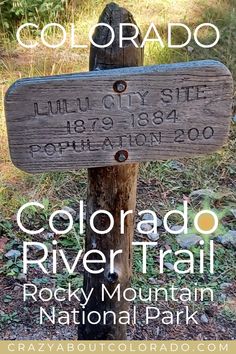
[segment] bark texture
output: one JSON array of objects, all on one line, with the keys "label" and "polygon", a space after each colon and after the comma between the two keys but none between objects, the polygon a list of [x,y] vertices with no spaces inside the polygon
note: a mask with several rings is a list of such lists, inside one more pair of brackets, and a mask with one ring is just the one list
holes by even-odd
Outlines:
[{"label": "bark texture", "polygon": [[[107,297],[105,302],[101,302],[101,290],[103,283],[111,294],[118,284],[120,284],[121,294],[130,284],[132,269],[131,243],[133,238],[134,226],[134,215],[128,215],[125,221],[125,234],[120,234],[120,210],[131,210],[135,211],[136,203],[136,193],[137,177],[139,165],[135,164],[126,165],[122,166],[122,161],[120,166],[88,169],[87,221],[86,238],[86,252],[93,249],[101,250],[105,255],[107,260],[104,272],[96,275],[86,272],[84,276],[84,291],[88,294],[93,287],[94,289],[92,297],[84,311],[87,314],[93,311],[99,311],[102,317],[104,311],[113,311],[118,314],[121,311],[129,311],[129,303],[122,298],[119,302],[115,296],[112,300]],[[143,65],[143,50],[135,47],[131,42],[124,42],[124,47],[120,49],[118,39],[119,23],[135,23],[131,13],[115,4],[112,3],[106,6],[99,19],[99,22],[107,23],[112,26],[116,34],[116,38],[112,45],[108,48],[96,48],[91,45],[90,58],[90,70],[101,70],[131,66],[139,66]],[[106,324],[100,323],[93,325],[87,323],[79,326],[79,339],[84,340],[122,340],[126,339],[126,324],[113,324],[113,316],[109,316]],[[115,223],[113,228],[109,233],[102,235],[96,234],[90,229],[89,222],[90,216],[99,209],[103,209],[108,211],[113,215]],[[110,37],[110,31],[104,27],[98,27],[94,34],[94,39],[96,43],[103,44],[108,42]],[[108,228],[110,222],[108,216],[104,215],[104,217],[98,216],[95,220],[95,226],[100,230],[104,230]],[[122,254],[116,255],[114,266],[114,272],[110,273],[110,249],[115,250],[122,250]],[[128,27],[126,36],[131,36],[135,33],[133,27]],[[137,37],[138,45],[142,41],[141,36]],[[90,318],[96,320],[96,315]],[[96,266],[101,268],[101,263]]]}]

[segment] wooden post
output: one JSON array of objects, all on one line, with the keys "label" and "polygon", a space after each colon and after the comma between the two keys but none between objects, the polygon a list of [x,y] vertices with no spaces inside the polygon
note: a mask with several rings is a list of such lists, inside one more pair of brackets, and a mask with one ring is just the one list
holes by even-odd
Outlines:
[{"label": "wooden post", "polygon": [[[120,211],[135,210],[136,204],[136,194],[137,176],[139,167],[138,163],[129,165],[88,169],[87,221],[86,238],[86,252],[95,248],[102,251],[106,257],[107,261],[104,272],[100,274],[92,274],[85,271],[84,278],[84,290],[87,295],[93,287],[94,288],[93,295],[85,309],[86,314],[94,310],[99,311],[101,315],[106,310],[111,310],[117,313],[121,311],[126,311],[130,308],[128,302],[123,299],[117,302],[116,296],[112,299],[107,298],[105,302],[101,302],[101,287],[103,283],[110,292],[120,283],[121,294],[130,284],[132,268],[132,256],[131,243],[133,238],[134,228],[134,214],[127,216],[125,224],[125,232],[122,236],[120,233]],[[91,46],[90,57],[90,70],[99,70],[132,66],[139,66],[143,65],[143,50],[135,47],[132,43],[127,42],[125,48],[119,48],[119,42],[115,40],[112,46],[104,49]],[[79,339],[84,340],[99,340],[126,339],[126,325],[118,324],[114,325],[111,318],[111,322],[105,325],[101,323],[94,325],[88,324],[79,326]],[[112,3],[106,6],[100,17],[99,22],[108,23],[114,29],[117,39],[118,37],[119,23],[135,23],[131,13],[115,4]],[[108,211],[113,215],[115,223],[112,231],[104,235],[95,234],[91,229],[89,225],[89,220],[92,214],[100,209]],[[109,36],[109,30],[105,27],[98,28],[94,35],[95,42],[101,44],[107,43]],[[114,274],[109,273],[110,263],[110,249],[117,250],[123,250],[122,254],[118,255],[115,259]],[[109,219],[105,216],[104,218],[98,217],[96,226],[100,230],[109,228]],[[132,36],[134,28],[130,27],[130,33],[126,36]],[[142,41],[139,36],[138,45]]]}]

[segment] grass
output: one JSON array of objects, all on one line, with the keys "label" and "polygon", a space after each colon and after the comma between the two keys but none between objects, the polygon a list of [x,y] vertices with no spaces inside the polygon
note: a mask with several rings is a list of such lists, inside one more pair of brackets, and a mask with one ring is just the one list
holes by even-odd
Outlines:
[{"label": "grass", "polygon": [[[9,35],[8,31],[3,31],[0,35],[1,42],[0,47],[0,233],[6,235],[12,240],[14,236],[11,225],[14,224],[13,216],[21,205],[30,200],[45,200],[48,204],[48,213],[59,206],[72,204],[76,207],[79,199],[86,199],[86,170],[73,171],[66,173],[48,173],[34,176],[28,175],[16,169],[10,161],[7,144],[7,139],[3,104],[5,91],[17,79],[23,77],[41,76],[84,71],[88,70],[89,49],[71,49],[68,40],[63,48],[56,50],[46,49],[40,46],[35,50],[27,50],[18,46],[13,36]],[[228,144],[220,152],[196,159],[185,159],[178,161],[182,167],[179,171],[173,168],[173,161],[145,163],[140,166],[139,187],[146,186],[144,197],[139,190],[138,199],[138,209],[152,208],[162,217],[168,210],[181,206],[183,198],[189,195],[192,191],[205,188],[214,190],[217,196],[209,202],[209,207],[213,208],[220,213],[235,207],[236,197],[235,189],[236,169],[236,133],[235,124],[232,125]],[[137,2],[127,0],[118,2],[129,9],[143,32],[147,29],[149,22],[154,21],[166,42],[168,22],[183,22],[193,28],[203,22],[211,22],[219,27],[221,34],[220,42],[216,47],[209,49],[199,48],[192,40],[190,44],[192,50],[184,48],[177,50],[166,48],[161,48],[157,43],[148,43],[145,48],[145,65],[204,59],[218,59],[228,66],[236,81],[236,48],[235,44],[236,22],[236,5],[234,0],[211,0],[207,2],[202,0],[181,0],[177,1],[169,0],[141,0]],[[90,0],[86,2],[82,2],[76,7],[67,9],[65,24],[68,35],[70,30],[70,23],[74,22],[77,28],[76,41],[83,43],[87,42],[86,34],[91,26],[96,23],[101,12],[107,1]],[[203,285],[214,283],[219,294],[220,283],[233,281],[235,275],[233,271],[224,273],[228,269],[234,269],[234,251],[218,247],[216,251],[218,280],[213,277],[197,279]],[[148,277],[158,277],[156,270],[156,251],[152,250],[149,254],[148,275],[141,275],[139,269],[141,255],[139,250],[134,253],[134,275],[133,282],[135,287],[148,287]],[[174,279],[167,270],[166,284],[176,280],[179,285],[186,283],[193,285],[197,277],[190,275],[186,278],[180,276]],[[225,229],[235,228],[235,218],[228,212],[222,218],[222,224]],[[176,241],[170,236],[163,234],[164,243],[177,247]],[[4,271],[11,273],[19,264],[9,264]],[[198,203],[190,205],[193,211],[199,210],[205,204]],[[201,36],[202,41],[208,41],[212,34],[203,32]],[[59,284],[64,284],[68,279],[62,274],[57,280]],[[51,39],[58,38],[58,33],[51,33]],[[225,309],[226,316],[231,317],[230,310]],[[45,21],[40,17],[39,21],[41,28]],[[64,237],[61,242],[67,245],[68,241]],[[29,40],[31,36],[27,32],[25,36]],[[4,316],[3,321],[8,322],[9,318]],[[182,38],[182,33],[178,33],[178,39]],[[172,263],[171,257],[168,261]]]}]

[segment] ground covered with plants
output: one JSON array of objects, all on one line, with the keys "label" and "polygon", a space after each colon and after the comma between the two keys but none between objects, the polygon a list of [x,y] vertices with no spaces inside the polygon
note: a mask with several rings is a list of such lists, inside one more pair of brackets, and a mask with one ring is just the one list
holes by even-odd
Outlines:
[{"label": "ground covered with plants", "polygon": [[[202,302],[189,302],[190,309],[198,312],[199,325],[163,325],[159,321],[147,327],[144,322],[145,305],[136,303],[140,315],[137,324],[129,326],[128,336],[132,339],[236,339],[236,283],[235,279],[236,225],[236,139],[235,118],[232,116],[232,124],[228,143],[220,152],[199,158],[141,164],[138,182],[137,211],[148,209],[155,211],[159,219],[158,233],[145,236],[135,233],[135,240],[157,240],[157,246],[152,248],[148,254],[148,264],[147,275],[141,272],[141,250],[136,249],[134,253],[132,286],[137,289],[142,288],[144,292],[150,287],[169,287],[173,284],[177,287],[210,287],[214,290],[215,298],[213,303],[206,299]],[[87,71],[89,54],[88,49],[71,49],[68,42],[63,48],[56,50],[38,47],[31,50],[24,49],[16,43],[15,32],[18,25],[24,21],[34,22],[42,26],[50,21],[63,23],[69,32],[70,23],[74,22],[78,29],[77,35],[80,42],[86,42],[87,29],[97,21],[106,1],[47,1],[35,0],[27,1],[31,6],[26,7],[26,0],[14,1],[0,1],[0,90],[1,94],[0,107],[0,339],[76,339],[76,326],[53,326],[48,323],[44,326],[39,326],[37,313],[40,303],[26,303],[22,306],[22,288],[25,282],[32,283],[38,286],[63,287],[70,281],[74,288],[82,286],[83,269],[81,265],[76,274],[69,276],[61,263],[57,275],[44,275],[36,268],[32,268],[26,277],[22,272],[22,242],[31,239],[20,231],[16,222],[16,212],[21,205],[31,200],[38,200],[46,207],[40,215],[33,207],[24,216],[26,225],[38,224],[43,225],[46,231],[33,239],[50,245],[54,236],[48,227],[48,218],[51,212],[57,209],[68,208],[77,219],[80,199],[86,200],[86,190],[87,178],[85,170],[65,173],[50,173],[32,176],[17,170],[12,164],[9,157],[3,104],[5,92],[17,78]],[[135,2],[129,0],[118,2],[132,12],[140,28],[144,31],[152,20],[166,38],[167,22],[183,22],[192,27],[203,22],[212,22],[220,28],[221,40],[216,47],[209,49],[202,49],[191,43],[187,48],[179,49],[161,48],[153,42],[145,47],[145,65],[205,59],[216,59],[222,61],[229,68],[236,80],[236,55],[235,36],[236,30],[235,1],[219,0],[206,2],[201,0],[157,1],[142,0]],[[190,224],[188,246],[198,258],[200,247],[198,234],[192,223],[194,215],[205,207],[215,211],[221,224],[213,236],[215,243],[215,274],[176,275],[173,271],[174,258],[170,255],[166,261],[164,274],[158,274],[158,249],[180,249],[185,241],[165,232],[162,224],[165,213],[172,209],[181,209],[184,200],[189,200]],[[84,235],[79,237],[77,223],[69,234],[57,238],[58,246],[65,248],[69,260],[73,258],[77,251],[84,247]],[[169,309],[176,310],[184,307],[181,302],[165,302],[161,299],[157,305],[163,310]],[[180,220],[173,218],[171,227],[178,227]],[[57,223],[63,226],[67,221],[60,217]],[[210,34],[204,32],[202,40],[209,40]],[[41,253],[40,249],[33,249],[36,258]],[[205,239],[206,252],[209,246],[209,239]],[[58,33],[50,33],[51,38],[56,38]],[[67,308],[74,304],[64,303]],[[194,267],[200,266],[198,259]]]}]

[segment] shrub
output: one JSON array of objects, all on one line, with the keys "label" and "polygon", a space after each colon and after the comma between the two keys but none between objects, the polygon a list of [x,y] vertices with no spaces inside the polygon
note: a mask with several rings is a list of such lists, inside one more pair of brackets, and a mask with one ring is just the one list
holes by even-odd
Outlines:
[{"label": "shrub", "polygon": [[26,22],[30,22],[37,23],[38,25],[65,19],[66,15],[66,11],[68,4],[68,0],[0,0],[0,29],[4,31],[14,32],[16,27],[21,23]]}]

